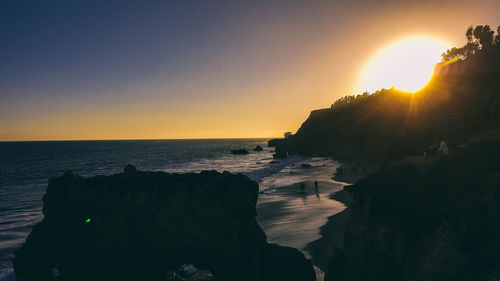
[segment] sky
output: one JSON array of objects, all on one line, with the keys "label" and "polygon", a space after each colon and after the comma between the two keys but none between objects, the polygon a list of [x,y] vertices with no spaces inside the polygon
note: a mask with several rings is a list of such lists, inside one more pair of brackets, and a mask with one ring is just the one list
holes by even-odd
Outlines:
[{"label": "sky", "polygon": [[329,107],[336,99],[347,94],[360,94],[362,90],[357,82],[364,65],[382,47],[401,38],[413,35],[426,35],[441,38],[455,47],[465,44],[465,31],[469,25],[490,24],[494,30],[500,23],[500,0],[460,1],[347,0],[329,1],[292,0],[282,1],[154,1],[96,1],[92,0],[42,1],[1,0],[0,8],[0,140],[151,139],[278,137],[286,131],[296,131],[312,110]]}]

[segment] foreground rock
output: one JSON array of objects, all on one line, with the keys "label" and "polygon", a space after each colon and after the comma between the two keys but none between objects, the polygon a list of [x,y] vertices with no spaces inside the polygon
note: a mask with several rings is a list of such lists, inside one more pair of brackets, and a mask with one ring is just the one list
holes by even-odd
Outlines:
[{"label": "foreground rock", "polygon": [[177,270],[169,272],[167,275],[167,280],[172,281],[213,281],[214,279],[213,275],[207,270],[201,270],[197,269],[194,265],[191,264],[187,265],[181,265]]},{"label": "foreground rock", "polygon": [[392,280],[403,281],[417,280],[421,281],[500,280],[500,274],[500,219],[500,141],[475,143],[454,151],[450,156],[439,158],[411,158],[382,167],[380,171],[361,180],[353,186],[345,188],[349,195],[350,214],[346,224],[344,250],[335,249],[335,254],[326,271],[325,280],[330,281]]},{"label": "foreground rock", "polygon": [[62,177],[51,178],[45,195],[43,209],[44,219],[34,227],[23,246],[15,252],[14,267],[19,280],[52,280],[53,272],[58,271],[60,280],[166,280],[168,274],[184,264],[191,264],[201,270],[208,270],[216,280],[314,280],[314,271],[311,264],[298,250],[267,243],[265,234],[256,222],[256,204],[259,186],[245,176],[227,173],[205,172],[198,174],[169,174],[161,172],[140,172],[129,166],[126,173],[86,178],[67,172]]}]

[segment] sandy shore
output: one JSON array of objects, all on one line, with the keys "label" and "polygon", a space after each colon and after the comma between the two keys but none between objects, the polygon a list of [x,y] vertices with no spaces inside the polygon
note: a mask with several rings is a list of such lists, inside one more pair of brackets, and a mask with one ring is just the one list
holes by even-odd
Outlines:
[{"label": "sandy shore", "polygon": [[[305,250],[309,252],[314,265],[324,270],[328,265],[335,252],[335,248],[343,249],[344,245],[344,233],[346,220],[349,216],[350,209],[348,208],[348,202],[344,202],[342,196],[338,196],[342,198],[342,199],[336,198],[333,193],[330,198],[343,203],[346,207],[344,210],[329,217],[326,224],[320,227],[320,238],[307,244]],[[345,193],[345,191],[340,191],[335,194],[340,195],[341,193]]]},{"label": "sandy shore", "polygon": [[306,248],[307,243],[321,238],[320,228],[327,223],[327,218],[345,209],[345,205],[328,197],[332,194],[342,189],[343,185],[338,183],[328,182],[319,182],[317,194],[314,186],[314,182],[305,182],[304,192],[301,191],[300,184],[295,184],[288,186],[275,189],[267,192],[264,199],[259,201],[257,205],[257,220],[265,232],[269,242],[276,243],[282,245],[294,247],[302,251],[311,258]]},{"label": "sandy shore", "polygon": [[[343,229],[336,226],[342,223],[334,218],[343,213],[346,207],[343,203],[331,199],[331,195],[341,190],[345,184],[329,181],[318,181],[318,190],[316,191],[313,181],[306,181],[304,191],[301,190],[300,183],[261,192],[261,199],[257,205],[257,220],[265,232],[269,242],[296,248],[302,251],[308,258],[312,259],[314,265],[321,270],[317,270],[318,280],[322,280],[323,274],[323,268],[330,256],[328,251],[323,251],[321,248],[332,241],[331,237],[335,237],[334,247],[343,243]],[[327,235],[328,240],[322,239],[322,235]]]},{"label": "sandy shore", "polygon": [[[326,175],[327,170],[319,169],[299,169],[294,173],[306,174],[318,179],[318,187],[316,191],[313,180],[305,181],[281,187],[261,190],[257,207],[257,220],[265,232],[269,242],[296,248],[302,251],[313,263],[318,268],[322,270],[326,268],[333,255],[336,248],[344,248],[344,225],[350,210],[346,208],[348,196],[342,190],[345,185],[349,185],[364,177],[368,173],[372,172],[375,168],[366,166],[353,168],[354,164],[345,164],[342,176],[333,177],[331,168]],[[318,279],[322,280],[321,271],[319,271]],[[305,184],[302,192],[301,183]]]}]

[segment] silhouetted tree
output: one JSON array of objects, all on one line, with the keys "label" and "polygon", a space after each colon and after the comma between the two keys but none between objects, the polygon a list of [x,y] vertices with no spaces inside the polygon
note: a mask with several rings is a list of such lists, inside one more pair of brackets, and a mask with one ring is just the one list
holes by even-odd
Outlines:
[{"label": "silhouetted tree", "polygon": [[494,31],[492,30],[491,29],[489,25],[478,25],[474,30],[473,34],[474,36],[479,42],[482,48],[486,48],[492,46],[494,41],[493,42],[494,36]]},{"label": "silhouetted tree", "polygon": [[472,43],[474,39],[474,34],[473,36],[474,30],[473,26],[469,26],[466,32],[467,43]]},{"label": "silhouetted tree", "polygon": [[445,62],[456,58],[463,59],[475,54],[479,51],[483,49],[491,47],[499,42],[500,30],[500,25],[497,30],[497,34],[498,35],[494,36],[494,32],[489,25],[479,25],[474,28],[473,26],[469,26],[465,34],[467,39],[467,43],[463,46],[459,48],[454,47],[448,50],[442,54],[442,60]]},{"label": "silhouetted tree", "polygon": [[336,100],[331,106],[331,108],[337,108],[337,107],[349,104],[357,103],[363,101],[372,96],[375,96],[387,90],[381,89],[383,90],[376,91],[375,93],[371,94],[367,91],[363,92],[363,94],[359,95],[347,95]]},{"label": "silhouetted tree", "polygon": [[497,29],[497,34],[495,40],[495,44],[499,44],[500,40],[500,26],[498,26]]}]

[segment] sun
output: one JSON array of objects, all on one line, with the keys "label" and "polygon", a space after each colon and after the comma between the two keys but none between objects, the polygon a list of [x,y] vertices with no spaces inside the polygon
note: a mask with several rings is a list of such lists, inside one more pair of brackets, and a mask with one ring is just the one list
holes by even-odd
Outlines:
[{"label": "sun", "polygon": [[408,92],[416,92],[425,86],[433,75],[434,65],[440,61],[441,55],[450,45],[442,39],[425,36],[414,36],[398,40],[389,44],[377,51],[373,58],[366,63],[361,73],[358,87],[363,91],[374,92],[383,88],[387,89],[394,87],[400,90]]}]

